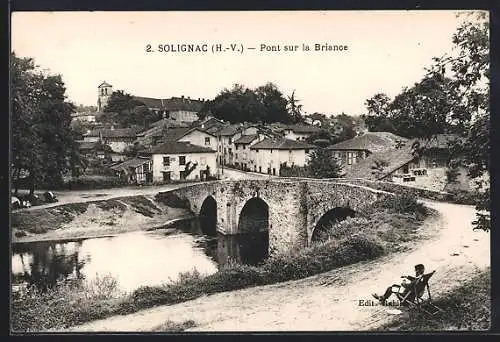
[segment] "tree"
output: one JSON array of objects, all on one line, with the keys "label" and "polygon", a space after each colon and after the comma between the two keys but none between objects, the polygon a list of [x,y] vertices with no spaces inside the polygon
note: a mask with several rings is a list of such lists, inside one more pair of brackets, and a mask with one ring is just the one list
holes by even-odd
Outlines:
[{"label": "tree", "polygon": [[295,91],[294,89],[291,96],[287,96],[287,108],[289,115],[294,123],[297,123],[302,122],[303,118],[302,117],[302,105],[297,103],[301,101],[295,98]]},{"label": "tree", "polygon": [[[71,128],[71,113],[75,111],[75,106],[66,100],[65,94],[66,90],[60,75],[47,75],[39,71],[32,58],[19,58],[12,52],[11,57],[12,128],[12,168],[15,176],[15,180],[19,180],[21,171],[27,171],[30,185],[30,194],[34,193],[35,187],[42,182],[50,186],[62,185],[62,175],[71,168],[78,159],[74,133]],[[17,192],[18,182],[14,182],[16,194]]]},{"label": "tree", "polygon": [[367,109],[368,113],[361,116],[362,117],[369,131],[376,132],[384,131],[385,132],[395,132],[395,129],[389,117],[389,108],[391,100],[386,94],[382,93],[377,93],[371,98],[365,101],[365,105]]},{"label": "tree", "polygon": [[290,123],[295,122],[292,116],[287,110],[288,101],[274,83],[268,83],[253,90],[246,87],[240,84],[234,84],[231,89],[224,89],[211,101],[205,104],[201,110],[199,116],[203,118],[210,113],[216,118],[233,123],[250,122],[258,123],[256,122],[271,123],[275,122]]},{"label": "tree", "polygon": [[341,165],[333,155],[332,151],[323,147],[319,147],[310,153],[310,158],[307,167],[312,177],[317,178],[338,178],[342,176],[342,169]]},{"label": "tree", "polygon": [[161,115],[157,114],[150,110],[141,101],[137,100],[130,94],[126,93],[121,90],[119,90],[112,93],[107,104],[103,109],[104,113],[100,116],[100,121],[126,128],[133,126],[139,126],[148,127],[151,122],[161,119]]}]

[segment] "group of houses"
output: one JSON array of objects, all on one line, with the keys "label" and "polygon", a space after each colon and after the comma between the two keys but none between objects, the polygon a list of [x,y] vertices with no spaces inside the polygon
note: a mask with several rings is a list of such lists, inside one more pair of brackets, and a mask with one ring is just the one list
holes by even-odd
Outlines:
[{"label": "group of houses", "polygon": [[126,177],[132,183],[140,184],[153,183],[163,183],[180,180],[203,180],[219,177],[224,167],[232,167],[244,170],[279,176],[281,165],[306,166],[309,152],[316,147],[303,141],[320,129],[316,127],[307,125],[282,125],[272,128],[264,125],[247,123],[237,124],[230,124],[209,116],[204,120],[195,122],[188,126],[178,125],[170,119],[165,118],[152,124],[149,129],[128,128],[124,129],[113,128],[92,130],[86,133],[80,144],[80,152],[89,159],[101,160],[119,176]]},{"label": "group of houses", "polygon": [[[314,121],[290,125],[278,123],[268,124],[243,123],[231,124],[209,116],[202,120],[197,116],[205,99],[193,100],[186,96],[162,99],[135,97],[150,109],[162,115],[163,119],[153,123],[146,128],[132,127],[124,129],[111,127],[88,131],[80,143],[80,151],[87,159],[101,161],[118,176],[125,177],[130,183],[139,184],[162,183],[187,180],[205,180],[219,178],[224,167],[229,167],[271,175],[281,175],[281,167],[302,167],[307,165],[311,151],[318,147],[306,142],[313,135],[321,131],[320,124]],[[388,132],[368,132],[362,126],[355,137],[327,147],[343,168],[345,177],[393,181],[442,191],[449,183],[449,172],[450,144],[457,138],[452,135],[441,135],[430,141],[404,138]],[[105,105],[112,92],[112,86],[104,81],[98,88],[98,107]],[[464,184],[469,181],[464,170],[458,170],[458,184]],[[415,154],[417,146],[425,146],[425,154]]]}]

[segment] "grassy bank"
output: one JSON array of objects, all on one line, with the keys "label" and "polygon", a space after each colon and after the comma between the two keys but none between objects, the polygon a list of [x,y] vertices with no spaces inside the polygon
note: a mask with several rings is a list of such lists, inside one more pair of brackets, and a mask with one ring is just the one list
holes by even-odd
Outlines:
[{"label": "grassy bank", "polygon": [[36,210],[14,212],[11,216],[12,242],[24,242],[44,240],[53,240],[115,234],[141,229],[156,227],[169,220],[188,216],[188,210],[168,207],[160,202],[155,202],[143,196],[131,196],[105,200],[98,200],[89,202],[65,204],[53,207]]},{"label": "grassy bank", "polygon": [[491,323],[491,272],[489,268],[462,284],[446,295],[434,300],[433,303],[443,309],[443,312],[431,317],[422,312],[415,311],[409,312],[409,317],[401,318],[391,323],[380,328],[379,330],[420,331],[467,330],[486,330],[490,329]]},{"label": "grassy bank", "polygon": [[216,293],[304,278],[357,262],[374,259],[391,252],[398,251],[415,237],[422,222],[430,213],[425,207],[408,197],[395,197],[378,201],[366,216],[347,220],[339,225],[332,226],[326,233],[328,237],[324,241],[298,251],[284,254],[274,255],[257,266],[232,264],[211,275],[202,278],[196,270],[181,275],[175,283],[159,286],[139,288],[131,294],[117,298],[88,296],[88,289],[81,285],[74,285],[71,291],[62,292],[57,288],[44,294],[37,293],[24,295],[13,300],[12,311],[13,329],[17,331],[35,331],[51,329],[59,329],[118,314],[125,314],[160,305],[177,303]]}]

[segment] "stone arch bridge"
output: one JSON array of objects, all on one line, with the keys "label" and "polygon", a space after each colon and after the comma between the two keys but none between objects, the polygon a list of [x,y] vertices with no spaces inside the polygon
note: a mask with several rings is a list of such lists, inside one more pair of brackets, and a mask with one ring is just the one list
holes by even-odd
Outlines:
[{"label": "stone arch bridge", "polygon": [[270,179],[266,180],[229,180],[200,183],[169,191],[159,193],[156,198],[161,202],[163,197],[175,195],[194,213],[198,216],[205,203],[211,202],[216,210],[216,230],[225,235],[235,235],[241,233],[239,226],[240,216],[245,205],[257,199],[261,200],[267,204],[269,243],[270,254],[276,251],[281,252],[303,248],[311,244],[313,233],[318,221],[331,210],[337,208],[349,208],[357,212],[362,212],[371,205],[379,198],[390,194],[386,192],[359,185],[327,180],[311,180]]}]

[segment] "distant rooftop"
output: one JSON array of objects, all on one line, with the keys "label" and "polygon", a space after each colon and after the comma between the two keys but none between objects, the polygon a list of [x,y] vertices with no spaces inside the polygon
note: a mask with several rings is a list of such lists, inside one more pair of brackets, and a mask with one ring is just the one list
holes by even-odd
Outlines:
[{"label": "distant rooftop", "polygon": [[255,144],[251,146],[251,149],[268,149],[287,150],[308,149],[312,149],[316,148],[316,146],[299,141],[284,138],[280,139],[274,139],[266,138],[260,142]]},{"label": "distant rooftop", "polygon": [[408,139],[403,137],[398,136],[392,133],[386,132],[366,132],[366,133],[348,140],[343,141],[333,145],[329,146],[328,149],[333,150],[364,150],[369,151],[373,153],[380,152],[391,149],[395,147],[398,141],[405,143]]}]

